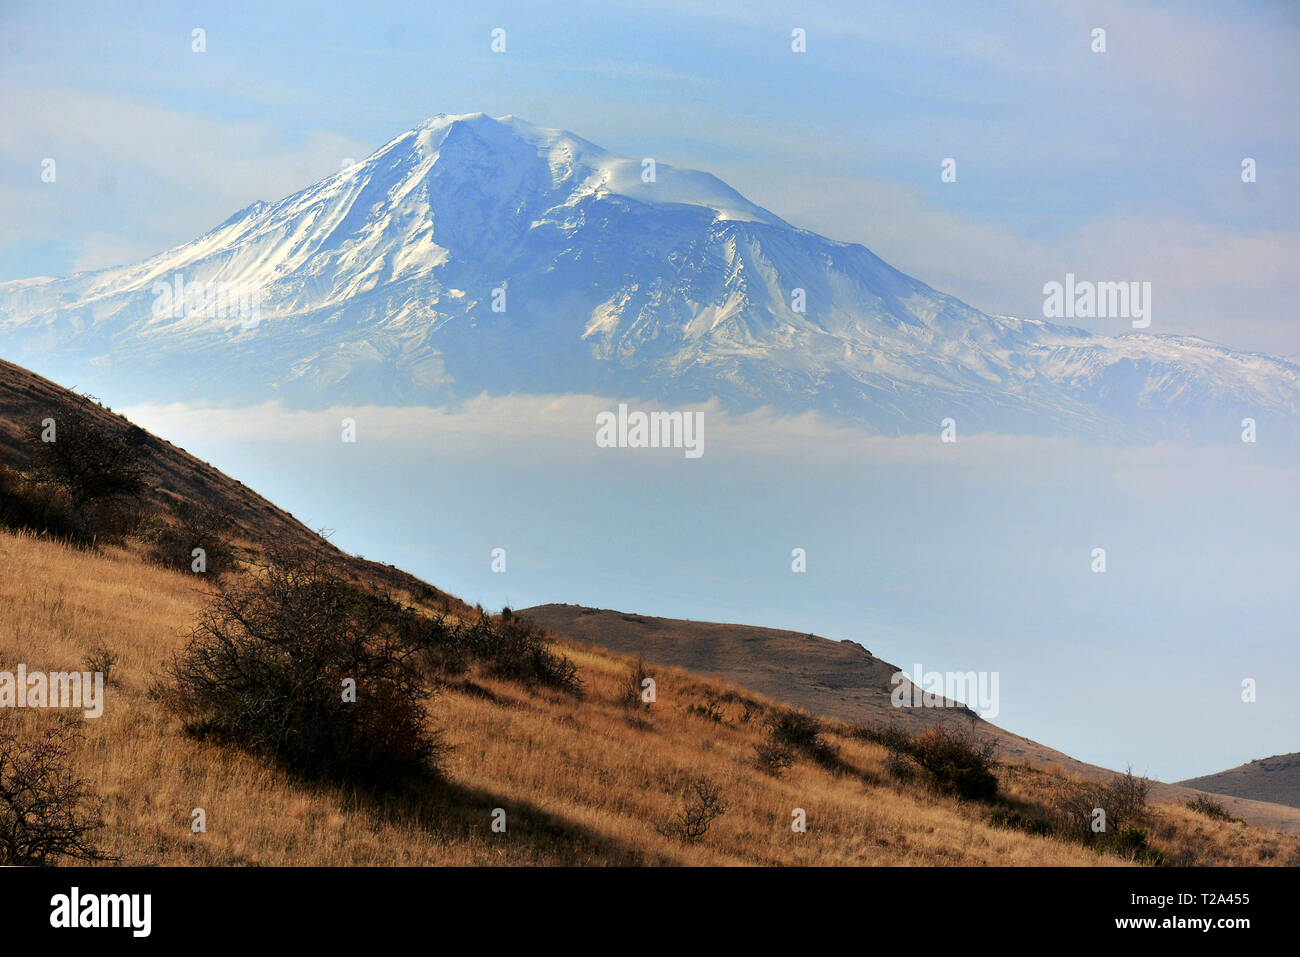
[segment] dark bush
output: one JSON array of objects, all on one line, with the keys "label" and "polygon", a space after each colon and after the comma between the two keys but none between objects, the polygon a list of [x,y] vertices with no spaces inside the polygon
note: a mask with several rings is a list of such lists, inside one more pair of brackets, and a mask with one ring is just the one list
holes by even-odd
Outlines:
[{"label": "dark bush", "polygon": [[755,746],[755,762],[760,770],[774,776],[779,776],[793,764],[794,758],[794,751],[787,745],[770,740],[762,742]]},{"label": "dark bush", "polygon": [[1152,782],[1149,778],[1134,775],[1130,766],[1124,774],[1115,776],[1103,791],[1104,799],[1102,806],[1106,807],[1111,818],[1126,822],[1145,819],[1147,812],[1149,794]]},{"label": "dark bush", "polygon": [[[193,735],[229,743],[272,758],[303,777],[355,781],[383,788],[434,775],[444,748],[439,734],[427,731],[424,704],[428,694],[413,661],[420,648],[413,640],[423,621],[407,608],[387,598],[373,596],[340,579],[317,558],[279,557],[236,585],[224,585],[191,634],[187,647],[169,666],[170,684],[156,690]],[[347,700],[348,681],[354,682],[354,700]]]},{"label": "dark bush", "polygon": [[46,535],[80,545],[88,545],[94,541],[94,532],[83,518],[73,508],[69,496],[59,488],[33,481],[4,465],[0,465],[0,527],[28,531],[41,535]]},{"label": "dark bush", "polygon": [[233,521],[229,513],[210,505],[185,502],[177,507],[171,521],[158,519],[150,523],[142,530],[141,537],[150,547],[150,556],[152,560],[166,567],[185,572],[195,572],[195,549],[202,549],[204,573],[215,579],[237,569],[240,555],[239,550],[233,543]]},{"label": "dark bush", "polygon": [[478,607],[474,617],[467,620],[455,620],[447,612],[428,617],[411,614],[406,628],[409,644],[418,651],[420,664],[429,676],[445,680],[463,675],[472,663],[479,663],[495,676],[530,684],[539,684],[575,695],[581,695],[582,685],[576,666],[571,660],[552,649],[543,630],[525,619],[520,618],[506,608],[496,620]]},{"label": "dark bush", "polygon": [[989,823],[995,827],[1016,830],[1039,836],[1049,836],[1052,832],[1051,822],[1040,817],[1033,817],[1018,809],[1005,805],[996,805],[990,814]]},{"label": "dark bush", "polygon": [[445,681],[461,676],[467,671],[479,641],[470,636],[470,632],[489,629],[491,624],[482,615],[471,624],[454,622],[446,612],[423,618],[413,630],[412,641],[419,650],[419,664],[431,677]]},{"label": "dark bush", "polygon": [[706,692],[703,702],[693,702],[685,708],[688,714],[695,715],[717,723],[724,723],[724,717],[719,696],[715,692]]},{"label": "dark bush", "polygon": [[969,800],[991,800],[997,796],[998,781],[992,770],[994,745],[991,741],[979,742],[972,733],[945,731],[937,725],[913,739],[910,754],[936,788]]},{"label": "dark bush", "polygon": [[885,766],[886,772],[898,781],[904,783],[909,782],[915,778],[918,772],[918,768],[907,752],[902,751],[890,750],[886,757]]},{"label": "dark bush", "polygon": [[479,637],[480,644],[474,657],[489,663],[491,670],[499,676],[524,681],[535,681],[543,685],[574,694],[582,690],[576,667],[568,658],[553,651],[548,642],[544,631],[530,621],[515,615],[507,608]]},{"label": "dark bush", "polygon": [[143,431],[124,421],[118,422],[98,409],[92,396],[68,399],[40,421],[32,424],[27,438],[31,449],[33,477],[39,482],[60,489],[66,496],[72,510],[99,538],[117,538],[133,530],[139,519],[139,501],[146,489],[141,452]]},{"label": "dark bush", "polygon": [[796,709],[782,709],[771,713],[765,721],[771,743],[804,755],[832,770],[843,770],[837,749],[823,738],[824,729],[820,721],[814,717]]},{"label": "dark bush", "polygon": [[1158,866],[1166,863],[1165,856],[1150,846],[1147,829],[1136,825],[1125,825],[1120,827],[1110,829],[1099,837],[1096,843],[1097,850],[1107,852],[1138,863]]},{"label": "dark bush", "polygon": [[1241,819],[1233,817],[1223,803],[1212,798],[1205,794],[1198,794],[1197,796],[1187,801],[1186,808],[1214,820],[1229,822],[1237,822]]},{"label": "dark bush", "polygon": [[30,469],[26,475],[0,465],[0,525],[56,537],[80,545],[116,542],[133,533],[140,523],[142,497],[146,489],[140,451],[143,431],[98,410],[91,397],[72,397],[29,426],[25,439],[30,455]]},{"label": "dark bush", "polygon": [[103,826],[99,801],[86,782],[73,772],[74,753],[83,736],[77,718],[65,715],[40,715],[45,727],[34,736],[21,734],[15,713],[6,709],[0,712],[0,865],[50,865],[66,860],[85,862],[111,860],[93,845],[93,834]]},{"label": "dark bush", "polygon": [[526,619],[520,618],[507,607],[495,620],[478,607],[476,617],[468,621],[450,622],[447,615],[422,620],[414,639],[422,651],[425,664],[434,671],[446,675],[461,675],[471,662],[480,662],[495,676],[530,684],[536,683],[575,695],[580,695],[582,688],[576,665],[570,660],[552,649],[543,630]]},{"label": "dark bush", "polygon": [[907,731],[895,725],[882,726],[864,725],[856,725],[849,732],[849,737],[878,744],[887,750],[885,768],[888,774],[900,782],[909,782],[915,778],[921,769],[912,757],[913,745],[913,737]]},{"label": "dark bush", "polygon": [[849,733],[850,737],[879,744],[890,750],[909,750],[911,746],[912,736],[904,729],[896,725],[876,726],[863,724],[854,726]]},{"label": "dark bush", "polygon": [[791,709],[783,709],[769,716],[767,726],[769,733],[773,740],[802,751],[814,750],[822,744],[822,730],[820,722],[815,718],[805,713]]}]

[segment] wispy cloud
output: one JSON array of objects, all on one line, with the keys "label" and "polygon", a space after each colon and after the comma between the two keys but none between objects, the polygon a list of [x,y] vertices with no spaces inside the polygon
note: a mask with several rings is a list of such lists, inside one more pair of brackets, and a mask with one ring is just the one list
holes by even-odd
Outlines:
[{"label": "wispy cloud", "polygon": [[[6,135],[0,141],[6,195],[16,203],[40,203],[45,214],[37,217],[0,216],[0,242],[51,237],[70,238],[79,248],[77,268],[93,268],[132,260],[191,239],[257,199],[276,199],[336,171],[344,159],[365,156],[377,146],[329,131],[312,131],[289,137],[273,123],[222,119],[203,113],[153,105],[125,96],[55,88],[31,87],[6,91]],[[55,160],[56,182],[41,182],[41,163],[46,157]]]},{"label": "wispy cloud", "polygon": [[[790,416],[763,409],[734,416],[711,403],[673,408],[702,414],[706,454],[712,459],[799,463],[841,463],[870,471],[919,468],[938,476],[979,475],[1005,482],[1040,485],[1054,474],[1066,477],[1083,465],[1133,494],[1162,498],[1175,480],[1182,491],[1283,492],[1300,484],[1300,462],[1267,462],[1245,457],[1239,447],[1160,443],[1137,447],[1105,446],[1074,439],[988,435],[963,435],[956,444],[940,443],[937,426],[934,436],[887,437],[864,434],[860,428],[813,413]],[[511,461],[580,463],[611,454],[595,444],[596,416],[624,401],[633,408],[662,409],[655,402],[584,395],[482,397],[453,407],[338,406],[321,410],[290,409],[277,401],[239,408],[197,406],[181,403],[137,405],[123,410],[129,418],[151,431],[179,442],[200,435],[204,442],[314,446],[339,445],[343,420],[354,422],[358,443],[378,447],[436,450],[436,456],[460,459],[507,454]],[[635,450],[649,467],[690,468],[676,449]],[[1031,471],[1020,467],[1026,462],[1040,463]]]}]

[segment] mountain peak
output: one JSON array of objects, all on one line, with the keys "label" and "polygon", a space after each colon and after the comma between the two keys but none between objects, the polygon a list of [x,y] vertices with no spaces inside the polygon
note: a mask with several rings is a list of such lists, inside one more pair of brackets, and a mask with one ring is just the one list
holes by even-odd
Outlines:
[{"label": "mountain peak", "polygon": [[[58,281],[0,284],[0,327],[16,359],[54,349],[82,356],[90,368],[132,368],[132,388],[155,368],[160,398],[187,375],[207,384],[215,399],[228,387],[241,396],[286,395],[311,406],[324,401],[448,402],[483,393],[631,395],[678,403],[715,399],[734,410],[816,411],[853,419],[885,434],[930,431],[950,416],[965,430],[1143,437],[1197,435],[1231,439],[1244,415],[1290,433],[1300,412],[1300,368],[1283,361],[1238,353],[1185,337],[1096,335],[1050,323],[982,313],[895,270],[864,248],[796,229],[708,173],[674,167],[653,155],[622,156],[569,132],[479,112],[431,116],[354,165],[276,202],[255,204],[198,239],[137,264]],[[220,285],[258,294],[258,319],[209,308],[156,311],[157,289]]]},{"label": "mountain peak", "polygon": [[788,229],[790,224],[754,203],[710,173],[667,164],[652,156],[632,158],[609,151],[567,130],[537,126],[510,113],[496,118],[482,112],[454,114],[438,113],[383,147],[360,166],[403,146],[436,166],[460,165],[469,174],[516,179],[527,170],[540,174],[531,185],[553,193],[554,206],[572,205],[587,196],[618,197],[649,205],[695,207],[715,220],[759,222]]}]

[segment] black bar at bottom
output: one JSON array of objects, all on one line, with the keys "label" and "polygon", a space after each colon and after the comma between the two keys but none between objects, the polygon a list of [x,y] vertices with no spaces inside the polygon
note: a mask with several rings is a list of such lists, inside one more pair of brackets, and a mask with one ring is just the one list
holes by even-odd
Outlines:
[{"label": "black bar at bottom", "polygon": [[[441,948],[463,937],[492,944],[597,943],[669,941],[734,945],[750,942],[771,946],[776,937],[816,943],[844,934],[863,943],[902,940],[993,945],[1023,933],[1052,932],[1076,939],[1137,937],[1182,942],[1196,935],[1229,944],[1255,932],[1291,933],[1295,872],[1289,869],[1173,868],[640,869],[196,868],[122,868],[0,869],[0,903],[8,946],[27,940],[114,940],[127,946],[265,943],[370,944],[405,935]],[[117,927],[71,927],[84,922],[117,923]]]}]

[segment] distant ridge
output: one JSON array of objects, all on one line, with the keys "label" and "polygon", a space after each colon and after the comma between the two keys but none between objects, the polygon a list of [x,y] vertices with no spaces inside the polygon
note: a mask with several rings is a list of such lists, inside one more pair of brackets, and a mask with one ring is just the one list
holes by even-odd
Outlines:
[{"label": "distant ridge", "polygon": [[1300,751],[1255,760],[1228,770],[1179,782],[1185,786],[1214,793],[1258,800],[1300,808]]},{"label": "distant ridge", "polygon": [[[1115,771],[1092,765],[985,721],[966,708],[894,708],[890,702],[890,676],[901,669],[872,655],[857,642],[838,642],[808,634],[752,626],[669,619],[566,604],[550,604],[517,610],[550,632],[625,655],[641,655],[650,663],[679,667],[741,685],[814,713],[854,723],[899,725],[913,732],[938,724],[945,727],[973,727],[996,742],[1000,760],[1013,763],[1024,761],[1041,768],[1054,764],[1084,778],[1110,777]],[[1258,795],[1245,793],[1224,799],[1230,813],[1253,823],[1300,835],[1300,807]],[[1152,795],[1162,801],[1185,801],[1195,796],[1193,782],[1159,783],[1153,784]]]}]

